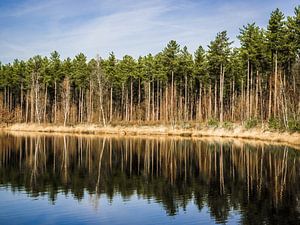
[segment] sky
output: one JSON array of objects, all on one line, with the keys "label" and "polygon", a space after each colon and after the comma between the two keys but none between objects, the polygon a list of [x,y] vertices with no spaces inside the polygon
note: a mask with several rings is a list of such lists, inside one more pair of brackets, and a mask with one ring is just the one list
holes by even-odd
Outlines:
[{"label": "sky", "polygon": [[235,46],[239,45],[236,37],[239,33],[239,28],[248,23],[256,22],[260,27],[267,27],[269,16],[274,9],[278,8],[287,16],[292,16],[294,12],[294,7],[300,4],[299,0],[247,0],[243,1],[233,0],[99,0],[0,0],[0,61],[4,63],[12,62],[16,58],[26,60],[35,55],[49,56],[52,51],[57,50],[63,59],[67,57],[73,57],[81,52],[91,58],[99,55],[105,59],[112,50],[119,59],[127,53],[136,58],[141,55],[145,55],[149,53],[155,54],[162,50],[170,40],[175,40],[182,46],[186,45],[189,51],[194,52],[201,44],[205,49],[219,31],[227,30],[228,34]]}]

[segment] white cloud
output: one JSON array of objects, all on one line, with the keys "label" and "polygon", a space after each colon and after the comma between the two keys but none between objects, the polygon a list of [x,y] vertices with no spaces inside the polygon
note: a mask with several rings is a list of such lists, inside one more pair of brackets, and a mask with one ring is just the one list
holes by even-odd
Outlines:
[{"label": "white cloud", "polygon": [[109,0],[99,1],[95,0],[77,1],[60,1],[56,0],[46,1],[29,0],[24,4],[16,7],[9,11],[4,11],[0,16],[8,25],[3,28],[0,34],[0,60],[6,62],[11,61],[15,58],[26,59],[36,54],[48,55],[51,51],[56,50],[60,52],[63,58],[72,57],[77,53],[82,52],[93,58],[98,53],[102,56],[106,56],[110,51],[114,51],[119,58],[125,54],[130,54],[136,57],[150,52],[155,54],[163,48],[169,40],[175,39],[182,45],[187,45],[192,52],[201,44],[205,47],[213,39],[217,32],[227,29],[229,34],[234,40],[239,28],[248,22],[258,21],[260,25],[266,24],[269,15],[268,8],[264,8],[257,5],[245,2],[232,4],[221,3],[214,6],[209,5],[209,1],[189,1],[159,0],[147,1],[129,0],[117,1]]}]

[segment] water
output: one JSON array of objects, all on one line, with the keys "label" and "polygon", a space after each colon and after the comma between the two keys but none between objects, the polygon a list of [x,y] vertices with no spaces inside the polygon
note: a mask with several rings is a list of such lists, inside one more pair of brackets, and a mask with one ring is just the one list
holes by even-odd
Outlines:
[{"label": "water", "polygon": [[296,224],[300,224],[300,151],[284,146],[274,146],[261,143],[247,143],[229,140],[221,142],[212,140],[197,140],[166,138],[130,138],[58,136],[31,135],[27,136],[0,134],[0,224],[135,224]]}]

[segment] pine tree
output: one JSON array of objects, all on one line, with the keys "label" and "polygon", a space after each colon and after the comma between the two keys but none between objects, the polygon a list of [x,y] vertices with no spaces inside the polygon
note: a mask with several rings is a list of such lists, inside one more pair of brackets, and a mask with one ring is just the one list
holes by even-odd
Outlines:
[{"label": "pine tree", "polygon": [[59,52],[55,51],[50,54],[50,66],[49,64],[50,70],[50,75],[52,78],[52,80],[54,88],[54,123],[58,122],[57,121],[57,117],[58,93],[58,84],[60,83],[61,79],[61,64]]},{"label": "pine tree", "polygon": [[163,51],[162,53],[163,55],[163,64],[167,71],[168,77],[168,84],[171,83],[170,106],[171,112],[170,114],[171,118],[173,121],[174,123],[174,110],[175,92],[174,77],[175,79],[174,74],[177,74],[178,62],[178,55],[180,51],[180,47],[178,43],[177,45],[177,42],[173,40],[171,40],[167,45]]},{"label": "pine tree", "polygon": [[[228,59],[230,52],[230,45],[232,44],[227,36],[227,32],[225,31],[221,31],[223,32],[218,33],[214,41],[212,41],[208,47],[209,48],[208,53],[209,73],[214,83],[214,92],[215,90],[214,99],[214,113],[215,119],[217,116],[217,109],[220,108],[219,118],[221,123],[223,122],[224,112],[223,96],[224,92],[225,71],[227,63],[228,63]],[[217,94],[218,90],[218,82],[219,84],[219,103],[218,100]]]},{"label": "pine tree", "polygon": [[86,61],[86,56],[82,53],[81,53],[76,56],[75,57],[72,62],[73,67],[72,70],[72,80],[74,83],[76,88],[79,92],[78,99],[78,120],[81,124],[82,123],[84,119],[85,106],[84,101],[86,91],[88,83],[88,75],[89,77],[88,69]]},{"label": "pine tree", "polygon": [[206,114],[207,116],[209,110],[208,108],[209,106],[205,103],[207,100],[207,93],[209,85],[209,78],[207,70],[208,64],[207,60],[206,53],[202,46],[199,46],[197,50],[195,51],[194,56],[193,76],[195,81],[199,82],[196,86],[196,90],[198,86],[198,103],[197,118],[202,121],[203,117],[204,110],[206,110]]},{"label": "pine tree", "polygon": [[[270,17],[269,22],[267,29],[267,33],[268,45],[271,51],[271,55],[272,65],[274,76],[274,83],[273,104],[273,117],[277,117],[278,105],[278,59],[280,55],[282,52],[282,43],[284,40],[284,15],[278,8],[272,12]],[[271,100],[269,103],[270,107],[269,114],[269,119],[271,116]],[[270,92],[271,96],[272,92]],[[272,99],[270,96],[270,100]]]},{"label": "pine tree", "polygon": [[[193,59],[192,54],[189,53],[186,46],[184,46],[184,47],[180,52],[178,59],[178,71],[179,81],[180,83],[184,83],[183,87],[179,86],[180,90],[184,90],[184,102],[183,113],[183,117],[184,121],[189,119],[188,110],[188,105],[193,108],[193,102],[189,94],[189,90],[191,85],[192,85],[193,79],[192,75],[193,69]],[[180,99],[180,101],[179,108],[182,104]]]}]

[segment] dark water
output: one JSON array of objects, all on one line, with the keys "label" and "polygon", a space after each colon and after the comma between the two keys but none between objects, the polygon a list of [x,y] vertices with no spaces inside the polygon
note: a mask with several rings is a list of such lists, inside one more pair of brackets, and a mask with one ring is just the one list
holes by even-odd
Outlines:
[{"label": "dark water", "polygon": [[286,147],[228,141],[222,143],[214,141],[174,139],[108,138],[60,136],[22,136],[16,137],[3,133],[0,137],[0,224],[167,224],[300,224],[300,151]]}]

